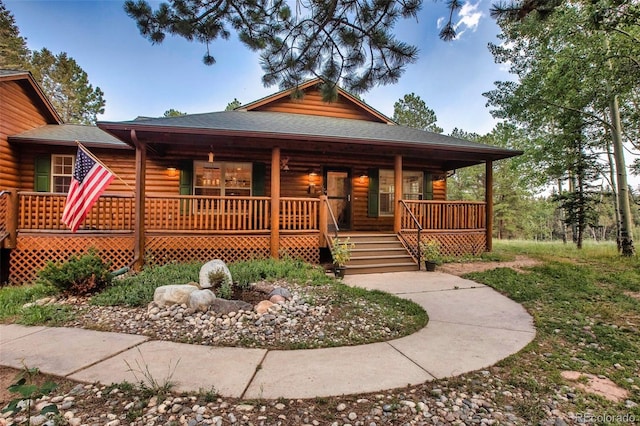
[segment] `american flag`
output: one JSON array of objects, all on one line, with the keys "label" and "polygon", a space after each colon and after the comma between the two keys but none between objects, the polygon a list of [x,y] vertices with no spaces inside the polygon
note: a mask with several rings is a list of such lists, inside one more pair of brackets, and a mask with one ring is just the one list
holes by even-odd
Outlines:
[{"label": "american flag", "polygon": [[90,154],[80,145],[79,145],[74,167],[73,177],[71,182],[62,217],[62,222],[70,228],[72,232],[76,232],[97,200],[115,177],[108,169],[92,158]]}]

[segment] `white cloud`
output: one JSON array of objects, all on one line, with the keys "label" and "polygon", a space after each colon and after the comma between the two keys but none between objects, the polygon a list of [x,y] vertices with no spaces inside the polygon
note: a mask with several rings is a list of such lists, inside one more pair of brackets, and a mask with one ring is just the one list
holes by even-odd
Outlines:
[{"label": "white cloud", "polygon": [[465,31],[470,30],[474,33],[479,25],[480,19],[484,16],[484,12],[477,10],[480,4],[480,0],[475,4],[471,4],[470,2],[466,2],[462,7],[458,13],[460,20],[455,24],[455,28],[458,33],[458,39]]},{"label": "white cloud", "polygon": [[445,21],[445,17],[442,17],[438,18],[436,23],[437,29],[441,29],[444,21]]}]

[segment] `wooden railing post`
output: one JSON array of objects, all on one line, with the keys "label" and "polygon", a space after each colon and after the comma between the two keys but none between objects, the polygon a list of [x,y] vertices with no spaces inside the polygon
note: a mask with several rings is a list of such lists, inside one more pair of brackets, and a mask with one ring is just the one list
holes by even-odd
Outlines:
[{"label": "wooden railing post", "polygon": [[327,247],[327,240],[326,236],[328,235],[328,223],[327,200],[327,195],[322,195],[318,198],[320,199],[319,212],[319,247]]},{"label": "wooden railing post", "polygon": [[493,219],[493,176],[492,161],[486,161],[485,184],[485,191],[486,213],[486,250],[491,253],[492,250],[492,241]]},{"label": "wooden railing post", "polygon": [[18,219],[19,215],[18,190],[15,188],[9,190],[8,207],[6,222],[7,227],[7,231],[9,235],[5,248],[15,248],[17,244],[17,239]]},{"label": "wooden railing post", "polygon": [[146,205],[145,200],[146,172],[146,144],[138,140],[135,130],[131,130],[131,137],[136,147],[136,162],[135,166],[136,176],[135,206],[134,239],[134,254],[133,265],[135,269],[139,269],[144,265],[145,243],[145,209]]},{"label": "wooden railing post", "polygon": [[395,206],[394,211],[394,233],[399,233],[402,227],[401,220],[402,210],[400,204],[402,197],[402,186],[403,182],[402,169],[402,156],[396,154],[394,164],[394,202]]},{"label": "wooden railing post", "polygon": [[275,146],[272,150],[271,171],[271,239],[270,244],[271,256],[276,259],[279,258],[279,250],[280,206],[280,148]]}]

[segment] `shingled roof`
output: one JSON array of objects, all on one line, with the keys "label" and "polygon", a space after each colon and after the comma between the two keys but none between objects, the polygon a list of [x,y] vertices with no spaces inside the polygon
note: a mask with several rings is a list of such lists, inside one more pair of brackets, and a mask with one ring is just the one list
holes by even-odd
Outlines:
[{"label": "shingled roof", "polygon": [[73,146],[78,141],[90,147],[102,148],[125,149],[131,149],[127,144],[108,133],[95,126],[70,124],[62,124],[58,125],[47,125],[25,131],[19,134],[10,136],[8,139],[12,142],[30,142],[34,143],[45,144]]},{"label": "shingled roof", "polygon": [[275,139],[300,140],[379,145],[401,148],[425,148],[450,151],[474,152],[493,160],[512,157],[522,153],[518,151],[510,150],[398,125],[392,125],[368,121],[275,112],[241,111],[225,111],[209,113],[194,114],[177,117],[159,118],[120,122],[98,122],[99,127],[117,136],[133,146],[130,136],[130,130],[145,133],[175,133],[213,136],[217,135]]}]

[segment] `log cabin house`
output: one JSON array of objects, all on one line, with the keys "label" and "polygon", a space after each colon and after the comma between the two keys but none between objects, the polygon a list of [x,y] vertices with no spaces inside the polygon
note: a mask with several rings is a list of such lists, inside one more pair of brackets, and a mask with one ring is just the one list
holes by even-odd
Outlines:
[{"label": "log cabin house", "polygon": [[[401,126],[340,88],[336,102],[324,103],[319,90],[320,79],[298,86],[302,97],[292,97],[289,89],[228,111],[163,118],[143,118],[122,122],[99,122],[97,127],[64,124],[29,72],[0,71],[0,213],[1,281],[18,284],[29,282],[48,260],[59,261],[93,246],[115,268],[134,265],[219,258],[229,261],[287,255],[318,264],[334,237],[348,236],[356,246],[347,271],[357,273],[419,269],[418,240],[438,239],[446,254],[478,253],[491,249],[492,213],[492,162],[520,154],[512,151]],[[60,221],[73,168],[77,139],[118,176],[98,201],[77,233],[70,233]],[[472,202],[446,200],[446,178],[452,170],[482,163],[486,165],[486,199]]]}]

